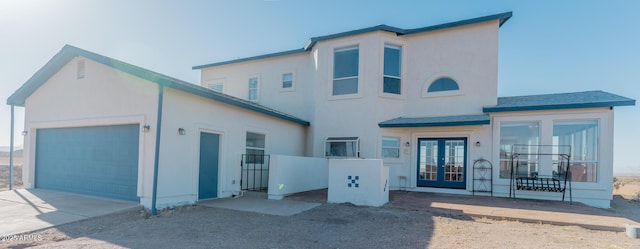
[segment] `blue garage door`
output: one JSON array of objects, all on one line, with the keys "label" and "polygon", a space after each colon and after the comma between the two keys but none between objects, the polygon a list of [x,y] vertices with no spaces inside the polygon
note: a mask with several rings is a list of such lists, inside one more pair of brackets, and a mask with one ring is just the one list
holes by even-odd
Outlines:
[{"label": "blue garage door", "polygon": [[68,128],[38,129],[36,138],[35,187],[39,188],[57,190],[126,200],[139,201],[137,194],[138,157],[139,139],[139,125],[122,125]]}]

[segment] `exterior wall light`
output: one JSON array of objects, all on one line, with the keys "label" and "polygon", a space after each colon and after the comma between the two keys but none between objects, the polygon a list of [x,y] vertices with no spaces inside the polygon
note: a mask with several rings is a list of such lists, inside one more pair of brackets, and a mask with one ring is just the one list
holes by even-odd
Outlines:
[{"label": "exterior wall light", "polygon": [[186,135],[186,130],[183,128],[179,128],[178,130],[178,134],[181,135]]},{"label": "exterior wall light", "polygon": [[480,147],[481,145],[480,141],[476,141],[475,145],[476,147]]},{"label": "exterior wall light", "polygon": [[410,143],[408,140],[405,144],[405,147],[410,147]]},{"label": "exterior wall light", "polygon": [[28,133],[28,131],[26,130],[22,131],[21,134],[22,136],[26,136]]},{"label": "exterior wall light", "polygon": [[145,132],[145,133],[149,131],[150,129],[150,125],[149,124],[145,124],[143,127],[143,132]]}]

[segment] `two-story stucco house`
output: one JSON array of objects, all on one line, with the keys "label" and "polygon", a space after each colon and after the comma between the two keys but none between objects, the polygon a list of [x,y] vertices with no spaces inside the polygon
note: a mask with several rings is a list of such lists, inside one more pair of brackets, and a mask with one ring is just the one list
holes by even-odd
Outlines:
[{"label": "two-story stucco house", "polygon": [[[7,104],[25,107],[25,186],[56,189],[139,201],[146,206],[164,206],[195,202],[200,199],[232,196],[240,191],[242,153],[275,154],[321,158],[356,158],[379,159],[390,169],[389,186],[393,189],[468,194],[475,188],[473,162],[481,157],[495,165],[490,173],[493,196],[509,196],[511,183],[509,152],[512,145],[571,145],[573,200],[607,208],[612,197],[612,179],[614,106],[635,105],[635,100],[602,91],[593,91],[529,96],[497,97],[499,28],[512,16],[510,12],[421,28],[405,29],[383,25],[313,38],[300,49],[192,67],[201,70],[201,86],[197,86],[68,45],[10,97]],[[528,166],[530,171],[551,174],[553,162],[542,158]],[[518,197],[558,200],[558,194],[539,191],[520,191]],[[215,167],[208,167],[202,162],[214,162]],[[88,169],[77,165],[93,165]]]}]

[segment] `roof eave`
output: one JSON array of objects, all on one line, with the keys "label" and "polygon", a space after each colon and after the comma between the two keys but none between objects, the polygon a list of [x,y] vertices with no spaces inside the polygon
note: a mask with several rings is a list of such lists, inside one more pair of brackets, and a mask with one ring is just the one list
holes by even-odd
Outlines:
[{"label": "roof eave", "polygon": [[211,99],[227,104],[253,111],[306,126],[310,126],[310,122],[295,117],[257,104],[249,103],[240,99],[234,99],[234,97],[217,93],[202,87],[161,74],[114,59],[91,52],[70,45],[66,45],[26,82],[7,99],[7,105],[24,106],[26,99],[32,94],[50,78],[54,75],[73,58],[79,56],[89,59],[121,71],[141,78],[157,84]]},{"label": "roof eave", "polygon": [[379,25],[371,27],[349,31],[322,36],[314,37],[310,38],[305,46],[301,49],[287,51],[250,57],[239,59],[201,65],[191,67],[194,70],[242,62],[279,56],[293,54],[289,52],[297,51],[294,53],[309,51],[314,47],[316,43],[321,41],[366,33],[370,32],[381,31],[392,32],[399,36],[431,31],[441,29],[450,28],[477,23],[495,20],[499,20],[499,28],[512,17],[512,11],[488,16],[469,19],[454,22],[413,29],[405,29],[384,25]]},{"label": "roof eave", "polygon": [[550,110],[572,109],[593,108],[609,107],[622,106],[635,106],[635,100],[631,99],[630,100],[618,101],[599,102],[589,103],[564,104],[552,105],[542,105],[522,106],[500,107],[499,106],[493,107],[484,107],[483,112],[487,113],[504,112],[527,111]]},{"label": "roof eave", "polygon": [[463,126],[490,125],[490,120],[477,120],[475,121],[471,121],[449,122],[443,122],[421,123],[399,123],[401,124],[388,123],[382,122],[377,125],[381,128],[408,128],[431,127],[442,127]]},{"label": "roof eave", "polygon": [[405,35],[413,34],[431,31],[443,29],[451,28],[473,24],[478,23],[496,20],[499,20],[499,28],[508,20],[512,17],[512,11],[503,13],[487,16],[469,19],[463,20],[447,23],[425,27],[407,30],[404,34]]},{"label": "roof eave", "polygon": [[192,70],[202,69],[205,68],[225,65],[243,62],[277,57],[296,54],[308,51],[303,48],[301,49],[297,49],[279,52],[261,55],[244,58],[233,60],[219,62],[202,65],[192,67]]}]

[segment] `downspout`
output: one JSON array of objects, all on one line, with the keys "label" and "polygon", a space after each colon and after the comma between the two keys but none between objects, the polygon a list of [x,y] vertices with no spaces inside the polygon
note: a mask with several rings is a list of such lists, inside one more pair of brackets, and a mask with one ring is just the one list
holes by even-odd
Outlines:
[{"label": "downspout", "polygon": [[10,133],[11,131],[10,137],[10,141],[9,170],[9,178],[8,183],[9,185],[7,189],[12,190],[13,179],[13,175],[14,147],[14,105],[11,105],[11,116]]},{"label": "downspout", "polygon": [[154,166],[153,177],[152,197],[151,210],[151,215],[153,216],[157,215],[156,201],[157,197],[157,187],[158,175],[159,161],[160,143],[161,133],[162,115],[163,103],[164,87],[162,84],[158,84],[159,88],[158,103],[156,131],[156,137]]}]

